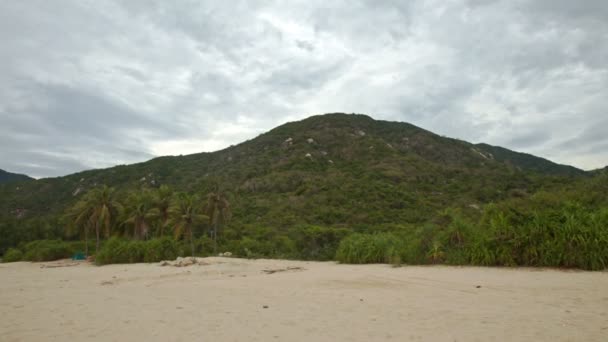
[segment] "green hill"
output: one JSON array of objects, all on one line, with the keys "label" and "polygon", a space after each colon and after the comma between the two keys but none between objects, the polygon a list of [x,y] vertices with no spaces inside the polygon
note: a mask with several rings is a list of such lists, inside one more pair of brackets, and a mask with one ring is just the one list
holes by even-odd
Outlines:
[{"label": "green hill", "polygon": [[[232,218],[224,229],[220,244],[238,255],[273,256],[324,259],[333,259],[337,243],[346,235],[354,232],[402,234],[400,241],[409,241],[417,246],[415,252],[399,255],[410,262],[443,261],[451,263],[548,265],[602,268],[604,258],[588,260],[583,257],[564,259],[558,251],[580,231],[565,236],[558,244],[526,246],[521,241],[541,228],[529,224],[541,222],[543,234],[540,240],[557,238],[552,232],[570,219],[580,220],[570,225],[589,233],[607,217],[605,193],[605,175],[592,176],[577,169],[552,163],[544,159],[492,146],[443,137],[410,124],[375,120],[366,115],[325,114],[282,125],[253,139],[217,152],[156,158],[146,162],[78,173],[63,177],[34,180],[20,183],[0,185],[0,233],[5,239],[3,248],[28,240],[63,237],[65,230],[62,215],[89,190],[103,184],[117,188],[117,196],[128,206],[128,195],[136,191],[167,185],[176,191],[205,194],[220,187],[232,206]],[[595,253],[595,246],[573,246],[573,253]],[[347,262],[359,260],[343,250],[339,255]],[[592,235],[579,241],[599,241],[605,238]],[[203,236],[206,228],[200,226],[196,236]],[[504,238],[508,248],[500,244]]]},{"label": "green hill", "polygon": [[0,170],[0,183],[14,182],[19,181],[32,180],[34,179],[26,175],[13,173],[8,172],[1,169]]},{"label": "green hill", "polygon": [[606,166],[606,167],[589,171],[589,174],[594,175],[608,174],[608,166]]},{"label": "green hill", "polygon": [[[505,198],[515,193],[531,193],[557,181],[551,169],[544,175],[545,168],[538,168],[534,174],[526,167],[517,167],[519,159],[510,160],[505,152],[492,157],[485,147],[440,136],[407,123],[379,121],[363,115],[328,114],[282,125],[249,141],[216,152],[170,157],[159,157],[143,163],[82,172],[63,177],[42,179],[24,183],[18,187],[6,186],[0,188],[0,210],[6,215],[19,211],[25,218],[59,214],[93,186],[104,184],[124,190],[167,184],[181,191],[203,191],[218,183],[235,197],[236,219],[245,222],[255,221],[271,225],[288,225],[300,222],[331,225],[374,224],[389,222],[423,222],[435,212],[448,206],[484,203]],[[526,160],[538,159],[538,164],[550,162],[529,155]]]},{"label": "green hill", "polygon": [[494,159],[501,162],[507,163],[524,171],[528,171],[552,175],[575,176],[581,176],[586,174],[586,172],[573,166],[558,164],[543,158],[537,157],[529,154],[512,151],[501,147],[482,143],[475,146],[484,152],[489,156]]}]

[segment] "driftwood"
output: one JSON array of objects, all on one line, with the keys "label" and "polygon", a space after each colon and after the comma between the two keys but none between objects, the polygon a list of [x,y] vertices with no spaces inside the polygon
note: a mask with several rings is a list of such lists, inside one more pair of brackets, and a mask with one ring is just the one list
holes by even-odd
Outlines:
[{"label": "driftwood", "polygon": [[267,274],[271,274],[280,272],[293,271],[300,271],[305,270],[304,268],[300,267],[286,267],[288,268],[272,269],[266,269],[261,271]]},{"label": "driftwood", "polygon": [[44,264],[39,267],[41,268],[52,268],[67,267],[76,266],[80,264],[78,263],[69,263],[67,264],[50,264],[44,265]]}]

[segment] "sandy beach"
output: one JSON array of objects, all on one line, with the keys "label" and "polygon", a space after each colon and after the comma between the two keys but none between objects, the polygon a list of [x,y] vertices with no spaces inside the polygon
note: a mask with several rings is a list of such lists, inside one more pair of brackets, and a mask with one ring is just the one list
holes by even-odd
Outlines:
[{"label": "sandy beach", "polygon": [[70,261],[0,264],[0,341],[351,341],[605,341],[608,334],[608,272],[590,272],[519,268],[494,268],[427,266],[410,266],[395,268],[385,265],[341,265],[329,263],[276,260],[247,260],[232,258],[200,258],[202,264],[186,267],[161,266],[157,264],[112,265],[99,267],[85,263],[74,264]]}]

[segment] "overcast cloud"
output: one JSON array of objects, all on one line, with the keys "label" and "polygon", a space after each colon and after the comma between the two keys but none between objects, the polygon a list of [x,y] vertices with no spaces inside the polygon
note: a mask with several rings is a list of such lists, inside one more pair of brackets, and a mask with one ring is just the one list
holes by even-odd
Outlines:
[{"label": "overcast cloud", "polygon": [[39,177],[65,175],[79,170],[143,161],[159,155],[184,154],[220,149],[253,137],[284,122],[326,112],[362,112],[379,119],[406,121],[437,133],[474,142],[485,142],[534,154],[588,170],[608,165],[608,1],[600,0],[351,1],[274,1],[56,0],[2,0],[0,8],[0,168]]}]

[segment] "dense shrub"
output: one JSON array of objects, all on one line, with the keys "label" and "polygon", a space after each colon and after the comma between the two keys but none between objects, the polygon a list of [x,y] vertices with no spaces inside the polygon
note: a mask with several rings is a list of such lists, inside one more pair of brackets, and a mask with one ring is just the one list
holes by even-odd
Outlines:
[{"label": "dense shrub", "polygon": [[288,259],[297,257],[297,249],[294,242],[289,237],[282,235],[276,235],[266,239],[255,239],[248,237],[243,237],[242,239],[229,241],[224,245],[222,250],[230,251],[233,255],[248,258],[260,258],[264,257],[275,258],[284,258]]},{"label": "dense shrub", "polygon": [[67,242],[59,240],[35,240],[24,245],[23,250],[24,251],[23,260],[30,261],[51,261],[71,257],[75,251],[75,249],[73,245]]},{"label": "dense shrub", "polygon": [[405,250],[405,245],[403,240],[390,233],[379,233],[377,234],[353,234],[347,237],[342,240],[336,253],[336,260],[343,263],[353,263],[357,264],[376,263],[401,263],[401,251]]},{"label": "dense shrub", "polygon": [[250,258],[256,258],[268,256],[270,254],[271,248],[268,242],[264,241],[255,240],[248,237],[241,238],[243,239],[229,241],[226,245],[226,249],[233,253],[233,255],[241,257]]},{"label": "dense shrub", "polygon": [[[152,262],[158,262],[164,260],[172,260],[180,255],[180,247],[179,242],[169,237],[165,237],[146,241],[133,240],[129,240],[113,237],[105,242],[96,256],[96,263],[100,265],[109,264],[129,263]],[[188,243],[188,247],[183,249],[191,250]]]},{"label": "dense shrub", "polygon": [[[207,236],[203,236],[195,241],[195,252],[197,256],[203,257],[212,255],[216,252],[220,252],[216,244],[211,238]],[[192,253],[189,249],[186,253]]]},{"label": "dense shrub", "polygon": [[176,259],[179,254],[179,247],[177,241],[169,237],[162,237],[164,238],[154,239],[146,242],[145,245],[144,258],[143,262],[157,262],[163,260],[171,260]]},{"label": "dense shrub", "polygon": [[298,227],[293,234],[299,258],[309,260],[333,260],[341,240],[347,236],[352,232],[348,229],[342,228],[323,227],[317,226],[308,226],[306,227]]},{"label": "dense shrub", "polygon": [[134,241],[126,240],[114,237],[107,240],[97,254],[95,259],[97,264],[101,265],[106,264],[129,263],[143,262],[145,253],[145,242],[141,241]]},{"label": "dense shrub", "polygon": [[342,241],[336,255],[336,260],[346,263],[355,263],[402,262],[411,264],[440,263],[464,265],[499,266],[540,266],[578,268],[590,270],[600,270],[608,267],[608,209],[591,209],[573,202],[549,201],[544,197],[541,204],[534,199],[517,199],[503,203],[499,206],[491,205],[486,209],[480,221],[476,223],[464,218],[459,211],[447,211],[440,214],[436,222],[409,232],[370,234],[353,234]]},{"label": "dense shrub", "polygon": [[19,249],[13,248],[9,248],[5,253],[2,258],[2,262],[12,262],[21,261],[23,258],[23,254]]},{"label": "dense shrub", "polygon": [[470,248],[469,262],[473,264],[513,266],[517,265],[563,267],[573,267],[591,270],[598,270],[608,268],[608,209],[591,210],[577,203],[559,203],[553,206],[547,205],[539,211],[535,202],[520,202],[516,201],[505,206],[488,208],[478,230],[480,235],[483,231],[486,235]]}]

